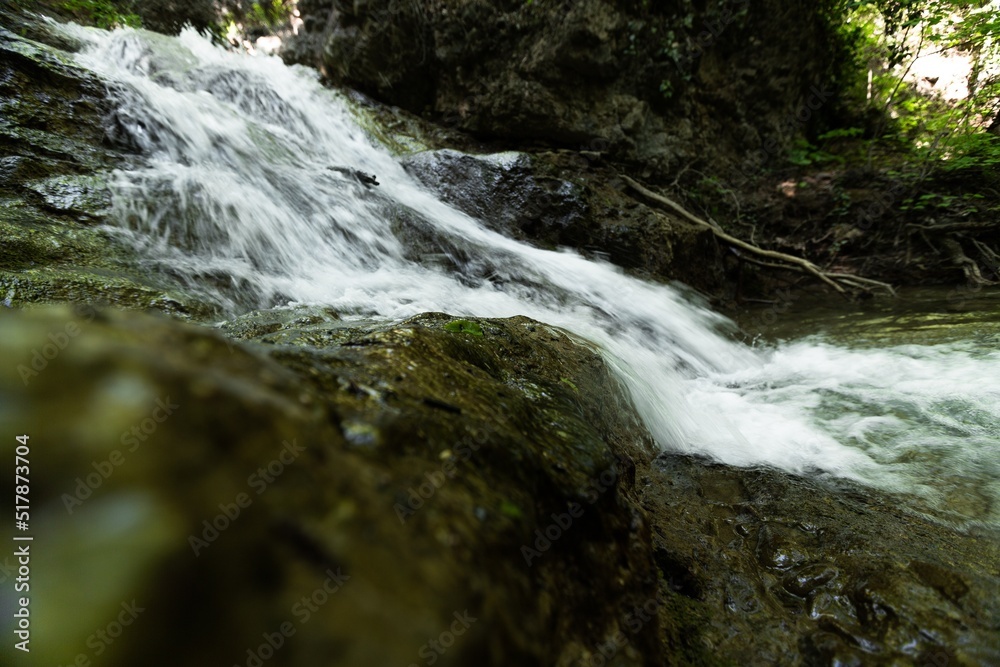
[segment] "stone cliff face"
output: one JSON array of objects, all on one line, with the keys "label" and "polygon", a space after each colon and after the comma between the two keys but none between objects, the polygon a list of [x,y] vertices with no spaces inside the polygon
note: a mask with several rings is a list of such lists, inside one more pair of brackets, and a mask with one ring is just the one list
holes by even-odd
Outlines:
[{"label": "stone cliff face", "polygon": [[[829,104],[837,83],[835,73],[821,63],[830,63],[837,44],[814,6],[777,2],[649,2],[602,0],[575,2],[486,2],[378,0],[362,3],[333,0],[305,0],[299,4],[306,28],[285,52],[286,59],[318,66],[331,81],[358,88],[381,100],[453,124],[480,137],[520,146],[536,143],[609,153],[661,174],[698,161],[740,163],[755,149],[778,146],[821,117],[818,107]],[[817,89],[828,91],[820,105],[808,106]]]}]

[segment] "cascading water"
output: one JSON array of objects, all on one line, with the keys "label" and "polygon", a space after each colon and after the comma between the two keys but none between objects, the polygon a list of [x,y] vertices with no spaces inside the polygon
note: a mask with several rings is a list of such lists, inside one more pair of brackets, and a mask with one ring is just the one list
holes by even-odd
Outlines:
[{"label": "cascading water", "polygon": [[[357,124],[341,96],[320,86],[314,72],[285,66],[277,58],[241,56],[218,49],[190,30],[177,39],[138,31],[72,30],[89,45],[77,58],[109,82],[118,106],[111,130],[146,156],[141,166],[117,173],[113,190],[117,233],[129,238],[150,259],[232,310],[288,304],[323,304],[348,317],[400,318],[427,311],[490,317],[525,315],[569,330],[599,345],[629,388],[640,412],[662,448],[706,454],[735,465],[764,465],[843,476],[911,495],[963,522],[1000,524],[1000,352],[960,344],[855,350],[817,342],[800,342],[761,352],[733,341],[734,325],[682,290],[632,279],[613,266],[570,253],[541,250],[497,234],[440,201],[411,178],[390,153],[373,142]],[[425,262],[405,238],[428,239],[448,262]],[[376,173],[382,185],[371,189],[333,166]]]}]

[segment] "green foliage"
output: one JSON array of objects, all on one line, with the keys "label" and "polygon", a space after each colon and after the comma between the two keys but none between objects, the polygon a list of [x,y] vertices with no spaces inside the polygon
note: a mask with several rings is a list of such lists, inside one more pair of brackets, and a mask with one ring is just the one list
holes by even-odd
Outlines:
[{"label": "green foliage", "polygon": [[248,13],[248,19],[251,23],[263,26],[272,27],[288,20],[293,8],[292,3],[285,0],[271,0],[271,2],[253,2]]},{"label": "green foliage", "polygon": [[444,330],[454,333],[466,333],[474,336],[481,337],[484,335],[482,329],[477,323],[462,319],[451,321],[444,325]]},{"label": "green foliage", "polygon": [[242,0],[227,0],[223,5],[219,24],[221,29],[216,38],[235,43],[253,35],[267,34],[289,21],[295,6],[294,0],[267,0],[247,3]]},{"label": "green foliage", "polygon": [[79,21],[104,29],[111,29],[121,27],[141,27],[141,20],[139,16],[133,13],[123,12],[109,0],[63,0],[58,7],[71,14]]},{"label": "green foliage", "polygon": [[911,210],[920,211],[931,208],[937,208],[942,209],[951,207],[957,197],[952,195],[942,195],[935,193],[928,193],[915,197],[911,197],[904,200],[899,206],[900,210],[906,211]]},{"label": "green foliage", "polygon": [[818,136],[817,139],[824,142],[839,139],[843,139],[854,138],[863,136],[864,132],[863,128],[853,127],[847,128],[838,128],[824,133]]},{"label": "green foliage", "polygon": [[852,209],[853,201],[850,195],[839,187],[834,189],[834,199],[835,205],[831,213],[832,216],[843,217],[850,215]]},{"label": "green foliage", "polygon": [[793,164],[801,166],[806,166],[831,162],[844,162],[843,158],[825,151],[812,144],[804,138],[799,138],[793,144],[788,153],[788,160]]},{"label": "green foliage", "polygon": [[904,211],[922,211],[930,209],[950,209],[956,213],[966,210],[974,209],[975,200],[984,199],[983,195],[976,193],[972,193],[959,196],[934,193],[928,193],[915,197],[904,199],[899,208]]},{"label": "green foliage", "polygon": [[[871,127],[868,154],[870,159],[876,144],[906,145],[924,174],[932,170],[989,169],[1000,167],[1000,148],[983,130],[1000,112],[1000,22],[1000,15],[992,4],[973,0],[842,0],[839,11],[839,31],[844,42],[850,44],[850,74],[844,88],[856,108],[870,120],[877,119]],[[929,51],[963,55],[971,60],[972,68],[968,75],[968,96],[953,102],[919,91],[907,79],[918,55]],[[792,159],[798,164],[807,159],[800,150]],[[824,139],[835,138],[828,132]]]},{"label": "green foliage", "polygon": [[523,513],[517,505],[508,500],[502,500],[500,507],[500,511],[502,515],[512,519],[519,519],[523,517]]},{"label": "green foliage", "polygon": [[977,134],[961,134],[954,137],[950,144],[952,155],[943,164],[943,171],[957,171],[974,168],[1000,169],[1000,137],[985,133]]}]

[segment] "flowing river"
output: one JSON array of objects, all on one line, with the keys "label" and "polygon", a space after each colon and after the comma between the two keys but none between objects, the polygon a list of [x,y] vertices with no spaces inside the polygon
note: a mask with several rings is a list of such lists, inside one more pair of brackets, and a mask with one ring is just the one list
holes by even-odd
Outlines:
[{"label": "flowing river", "polygon": [[[395,156],[366,133],[342,95],[321,86],[314,71],[286,67],[278,58],[232,54],[188,30],[176,39],[139,31],[108,32],[62,27],[89,44],[76,58],[108,82],[118,105],[112,131],[138,148],[144,159],[133,168],[117,172],[113,181],[115,233],[136,245],[150,264],[179,277],[194,291],[235,313],[261,307],[319,305],[334,308],[345,318],[398,319],[426,311],[489,317],[525,315],[566,329],[600,347],[627,385],[645,422],[663,449],[702,454],[738,466],[768,465],[796,472],[848,478],[901,494],[913,507],[958,525],[1000,526],[1000,304],[986,295],[963,295],[940,302],[969,304],[965,310],[925,301],[908,328],[878,309],[869,313],[787,314],[782,307],[756,313],[754,329],[774,332],[784,342],[747,346],[736,324],[717,314],[686,289],[639,281],[613,266],[569,252],[546,251],[504,237],[444,203],[408,175]],[[381,185],[371,188],[331,166],[376,173]],[[423,238],[420,250],[408,239]]]}]

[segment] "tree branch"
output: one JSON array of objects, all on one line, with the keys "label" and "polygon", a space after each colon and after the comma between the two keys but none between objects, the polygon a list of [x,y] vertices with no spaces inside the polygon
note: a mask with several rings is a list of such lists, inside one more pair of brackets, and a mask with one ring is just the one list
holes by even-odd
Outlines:
[{"label": "tree branch", "polygon": [[763,249],[734,237],[687,211],[683,206],[664,196],[651,191],[629,177],[622,174],[623,181],[630,187],[643,196],[671,210],[689,222],[709,230],[719,239],[731,245],[761,257],[784,262],[811,274],[824,282],[841,294],[845,294],[846,290],[840,283],[864,289],[863,284],[880,287],[895,296],[895,292],[891,285],[883,282],[847,274],[826,272],[808,260],[781,252]]}]

